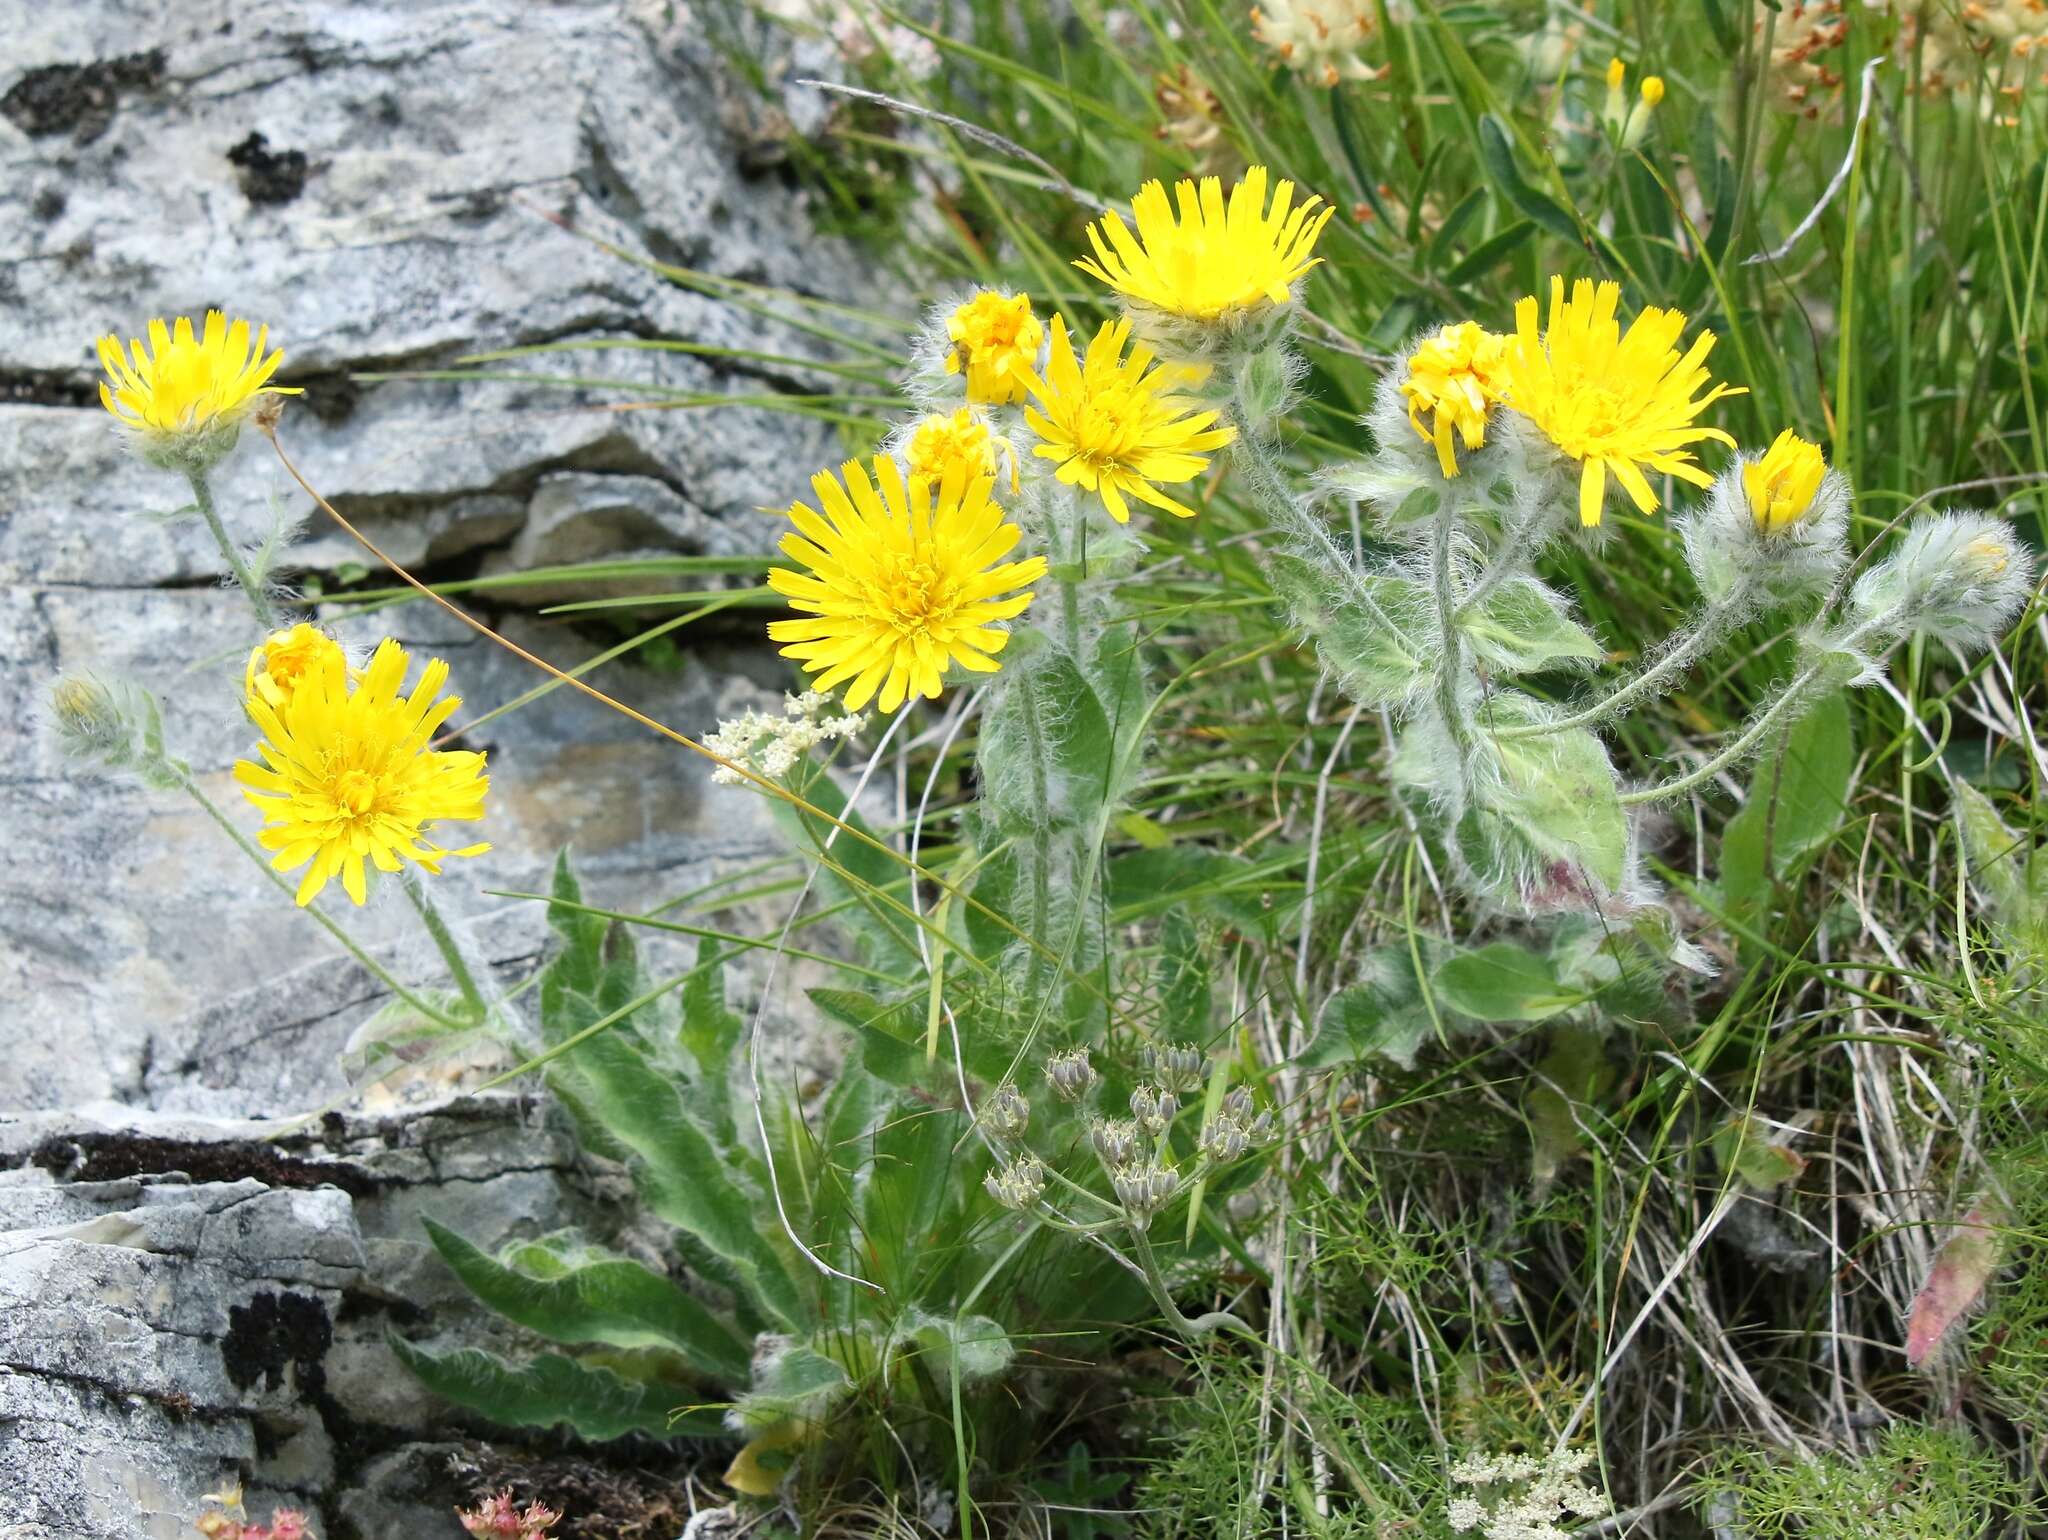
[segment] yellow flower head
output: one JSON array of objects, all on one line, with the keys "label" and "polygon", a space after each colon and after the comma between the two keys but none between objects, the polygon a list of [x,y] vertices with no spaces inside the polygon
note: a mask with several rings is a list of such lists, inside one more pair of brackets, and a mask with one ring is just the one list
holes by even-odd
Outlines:
[{"label": "yellow flower head", "polygon": [[[949,414],[933,414],[918,420],[905,443],[904,456],[909,475],[937,482],[956,472],[963,481],[985,476],[996,477],[1008,449],[1007,442],[993,432],[984,414],[965,406]],[[1018,479],[1013,459],[1011,466],[1011,488],[1016,491]]]},{"label": "yellow flower head", "polygon": [[1666,85],[1661,76],[1646,76],[1640,87],[1640,99],[1647,106],[1653,108],[1660,104],[1666,94]]},{"label": "yellow flower head", "polygon": [[1703,396],[1694,395],[1710,376],[1702,363],[1716,339],[1703,330],[1682,357],[1676,348],[1688,320],[1681,312],[1653,307],[1641,311],[1624,336],[1615,317],[1620,287],[1612,282],[1575,281],[1568,301],[1562,277],[1553,277],[1548,325],[1539,336],[1537,299],[1526,296],[1516,307],[1517,331],[1506,353],[1506,402],[1540,429],[1564,455],[1580,463],[1580,517],[1586,527],[1600,524],[1608,474],[1613,473],[1642,513],[1660,506],[1643,469],[1672,475],[1704,488],[1712,482],[1687,446],[1710,438],[1733,446],[1731,435],[1693,421],[1710,404],[1741,389],[1717,383]]},{"label": "yellow flower head", "polygon": [[283,359],[281,349],[264,356],[268,327],[258,328],[252,349],[248,321],[238,319],[230,325],[221,311],[207,311],[203,331],[196,335],[190,318],[179,317],[170,328],[161,318],[150,321],[148,349],[139,338],[129,342],[132,359],[123,355],[117,336],[109,334],[98,341],[98,353],[108,378],[98,387],[103,406],[127,427],[155,436],[183,436],[236,425],[259,394],[299,394],[301,390],[267,383]]},{"label": "yellow flower head", "polygon": [[1114,519],[1129,522],[1128,495],[1182,517],[1192,517],[1194,511],[1159,490],[1155,483],[1183,483],[1199,475],[1208,464],[1203,452],[1231,443],[1235,430],[1215,427],[1215,411],[1188,412],[1189,402],[1167,393],[1188,376],[1180,365],[1153,366],[1153,352],[1141,342],[1123,356],[1132,326],[1128,317],[1103,324],[1089,345],[1084,359],[1077,361],[1063,318],[1054,315],[1047,377],[1032,376],[1028,384],[1037,405],[1025,407],[1026,422],[1041,441],[1033,454],[1057,462],[1057,479],[1098,493]]},{"label": "yellow flower head", "polygon": [[258,838],[280,872],[305,867],[296,902],[306,906],[337,873],[353,903],[366,901],[366,861],[391,874],[406,860],[437,874],[444,858],[477,856],[490,848],[487,842],[446,850],[423,837],[437,821],[480,820],[489,783],[483,753],[432,750],[428,745],[434,733],[461,704],[458,696],[439,698],[449,670],[438,658],[428,663],[411,695],[401,694],[411,659],[399,642],[386,638],[353,683],[342,649],[314,650],[282,707],[252,694],[247,708],[265,738],[258,746],[263,762],[238,761],[234,772],[247,797],[267,818]]},{"label": "yellow flower head", "polygon": [[1761,457],[1742,466],[1742,482],[1758,533],[1774,535],[1797,524],[1811,509],[1827,470],[1820,446],[1801,438],[1788,429],[1781,432]]},{"label": "yellow flower head", "polygon": [[1973,540],[1966,546],[1963,555],[1963,563],[1970,575],[1980,581],[1990,581],[2004,576],[2011,563],[2011,550],[2001,541],[1988,535]]},{"label": "yellow flower head", "polygon": [[1492,406],[1502,400],[1507,339],[1468,321],[1447,326],[1421,343],[1410,356],[1400,391],[1408,406],[1409,420],[1420,438],[1434,445],[1443,475],[1448,478],[1460,474],[1454,451],[1454,432],[1469,451],[1484,445],[1486,421]]},{"label": "yellow flower head", "polygon": [[286,630],[275,632],[251,651],[245,674],[245,694],[250,701],[262,700],[274,709],[284,708],[298,684],[324,658],[343,655],[338,642],[312,625],[300,622]]},{"label": "yellow flower head", "polygon": [[954,311],[946,323],[952,346],[944,363],[947,374],[965,373],[969,401],[984,404],[1006,404],[1022,400],[1025,390],[1022,377],[1033,369],[1045,331],[1033,312],[1028,295],[1021,293],[1006,295],[994,290],[981,290]]},{"label": "yellow flower head", "polygon": [[850,679],[844,706],[856,712],[875,699],[881,712],[892,713],[909,697],[937,698],[947,666],[994,673],[1009,634],[993,626],[1023,613],[1034,595],[1013,592],[1045,576],[1044,557],[1002,563],[1023,533],[991,499],[992,478],[953,471],[937,482],[917,477],[907,485],[892,457],[874,459],[874,479],[857,460],[811,478],[822,513],[799,501],[787,513],[797,530],[782,537],[781,550],[808,571],[771,568],[769,585],[789,599],[799,617],[770,623],[769,635],[816,677],[811,687],[823,693]]},{"label": "yellow flower head", "polygon": [[1075,265],[1133,301],[1173,315],[1205,321],[1290,301],[1293,283],[1321,260],[1310,255],[1333,210],[1314,196],[1291,208],[1295,184],[1281,180],[1267,209],[1268,172],[1254,165],[1232,190],[1226,207],[1220,179],[1180,180],[1175,190],[1179,218],[1161,182],[1147,181],[1132,202],[1136,236],[1116,212],[1108,212],[1087,231],[1096,256],[1077,260]]}]

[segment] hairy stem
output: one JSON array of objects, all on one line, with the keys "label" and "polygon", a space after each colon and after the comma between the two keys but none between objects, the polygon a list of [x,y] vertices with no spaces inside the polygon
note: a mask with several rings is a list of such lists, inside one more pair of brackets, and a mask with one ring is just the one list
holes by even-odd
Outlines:
[{"label": "hairy stem", "polygon": [[[453,1030],[473,1025],[447,1013],[404,986],[325,913],[308,905],[301,910],[327,931],[373,978],[427,1019]],[[269,882],[297,903],[293,884],[277,872],[268,859],[205,793],[187,771],[178,775],[179,785],[223,832],[262,870]]]},{"label": "hairy stem", "polygon": [[476,1022],[481,1022],[489,1011],[483,994],[454,935],[428,894],[416,871],[408,868],[401,873],[400,883],[445,963],[452,979]]},{"label": "hairy stem", "polygon": [[275,609],[230,537],[216,509],[206,471],[193,470],[188,472],[188,480],[197,508],[215,540],[235,579],[246,595],[260,624],[266,632],[276,630],[278,622]]},{"label": "hairy stem", "polygon": [[1689,627],[1679,633],[1664,655],[1603,698],[1567,716],[1550,721],[1509,726],[1496,730],[1494,735],[1501,740],[1532,738],[1596,724],[1618,715],[1651,692],[1664,693],[1666,682],[1683,673],[1698,657],[1720,642],[1747,609],[1746,588],[1740,586],[1727,597],[1703,607]]},{"label": "hairy stem", "polygon": [[1238,434],[1231,447],[1233,468],[1240,471],[1256,502],[1276,524],[1317,551],[1332,574],[1344,584],[1347,595],[1378,625],[1398,640],[1411,656],[1418,650],[1405,631],[1388,616],[1362,581],[1353,563],[1336,544],[1323,524],[1296,501],[1276,458],[1235,399],[1227,409]]},{"label": "hairy stem", "polygon": [[1457,601],[1452,564],[1453,518],[1447,510],[1439,513],[1432,545],[1432,582],[1442,641],[1437,662],[1436,688],[1438,708],[1458,757],[1460,781],[1469,782],[1472,734],[1460,697],[1459,686],[1464,666],[1464,649],[1456,623]]}]

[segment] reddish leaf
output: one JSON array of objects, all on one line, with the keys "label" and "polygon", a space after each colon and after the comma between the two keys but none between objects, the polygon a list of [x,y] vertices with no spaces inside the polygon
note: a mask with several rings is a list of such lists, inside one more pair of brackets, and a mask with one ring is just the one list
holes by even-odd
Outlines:
[{"label": "reddish leaf", "polygon": [[1927,1278],[1914,1301],[1909,1320],[1906,1346],[1908,1363],[1919,1369],[1958,1319],[1976,1303],[2000,1261],[2005,1245],[2003,1210],[1994,1199],[1980,1199],[1939,1251]]}]

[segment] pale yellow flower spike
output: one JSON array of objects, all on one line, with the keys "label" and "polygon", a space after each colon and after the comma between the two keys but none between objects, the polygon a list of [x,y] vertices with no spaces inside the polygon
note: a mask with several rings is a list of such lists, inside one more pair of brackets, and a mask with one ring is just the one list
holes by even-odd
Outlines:
[{"label": "pale yellow flower spike", "polygon": [[1160,181],[1147,181],[1132,202],[1135,236],[1116,212],[1109,212],[1087,229],[1095,257],[1075,260],[1075,266],[1136,302],[1170,314],[1205,321],[1290,301],[1293,284],[1319,261],[1311,252],[1333,211],[1314,195],[1293,206],[1294,183],[1279,181],[1267,208],[1268,171],[1254,165],[1231,191],[1227,203],[1218,177],[1179,181],[1172,203]]},{"label": "pale yellow flower spike", "polygon": [[263,762],[238,761],[233,771],[248,800],[266,816],[258,838],[280,872],[307,868],[297,890],[297,903],[307,905],[337,874],[354,904],[366,902],[366,862],[394,874],[406,860],[437,874],[444,859],[474,857],[491,849],[487,842],[448,850],[429,841],[424,832],[436,822],[480,820],[489,783],[483,753],[431,750],[430,739],[460,704],[459,696],[440,697],[449,668],[438,658],[428,663],[411,695],[401,694],[410,665],[409,653],[396,640],[385,639],[353,685],[342,649],[314,649],[283,706],[275,707],[258,693],[246,703],[265,740],[258,746]]},{"label": "pale yellow flower spike", "polygon": [[1132,330],[1128,317],[1105,323],[1090,342],[1084,359],[1077,360],[1062,316],[1054,315],[1047,374],[1028,381],[1035,404],[1025,407],[1026,422],[1040,441],[1033,455],[1056,462],[1056,479],[1098,494],[1114,520],[1128,523],[1131,497],[1181,517],[1192,517],[1195,511],[1160,491],[1154,483],[1184,483],[1200,475],[1207,465],[1206,452],[1229,444],[1236,430],[1217,426],[1215,411],[1188,412],[1189,402],[1168,393],[1188,375],[1180,365],[1155,365],[1152,351],[1140,342],[1123,355]]},{"label": "pale yellow flower spike", "polygon": [[1810,511],[1826,472],[1825,458],[1819,446],[1785,429],[1761,457],[1743,466],[1741,479],[1758,532],[1768,535],[1776,534],[1797,524]]},{"label": "pale yellow flower spike", "polygon": [[1725,430],[1697,425],[1694,419],[1711,403],[1744,390],[1717,383],[1703,396],[1694,395],[1710,379],[1704,361],[1716,338],[1703,330],[1682,357],[1676,347],[1688,321],[1681,312],[1653,307],[1642,310],[1623,335],[1616,317],[1620,286],[1577,279],[1567,300],[1564,279],[1553,276],[1548,325],[1539,335],[1537,299],[1526,296],[1516,307],[1517,330],[1506,354],[1506,402],[1540,429],[1563,454],[1580,463],[1580,518],[1588,528],[1600,524],[1608,475],[1615,476],[1640,512],[1653,513],[1660,504],[1643,471],[1672,475],[1703,488],[1713,484],[1688,447],[1706,439],[1735,444]]},{"label": "pale yellow flower spike", "polygon": [[148,323],[149,348],[138,338],[129,343],[131,357],[124,357],[116,335],[103,336],[96,347],[107,377],[98,387],[104,408],[131,429],[158,436],[194,433],[238,420],[257,396],[301,394],[300,388],[268,384],[283,358],[282,349],[264,356],[268,327],[259,328],[251,347],[249,322],[239,319],[230,324],[221,311],[206,313],[203,330],[195,336],[192,320],[180,316],[171,327],[159,318]]},{"label": "pale yellow flower spike", "polygon": [[995,625],[1024,613],[1034,594],[1013,592],[1045,576],[1044,557],[1002,562],[1023,536],[991,498],[992,477],[968,477],[958,465],[937,482],[919,476],[906,483],[894,459],[882,455],[873,461],[873,480],[858,460],[811,478],[820,509],[797,502],[787,512],[796,529],[782,538],[781,551],[807,571],[771,567],[767,581],[800,615],[768,625],[770,639],[789,644],[780,651],[817,675],[811,687],[823,693],[851,680],[843,704],[856,712],[872,701],[889,714],[910,698],[938,698],[944,673],[951,664],[981,674],[995,672],[1009,635]]},{"label": "pale yellow flower spike", "polygon": [[1400,391],[1408,406],[1409,421],[1421,439],[1434,446],[1442,473],[1447,479],[1459,475],[1454,443],[1460,439],[1468,451],[1483,447],[1488,414],[1504,395],[1503,371],[1508,340],[1469,321],[1447,326],[1419,344],[1409,358]]}]

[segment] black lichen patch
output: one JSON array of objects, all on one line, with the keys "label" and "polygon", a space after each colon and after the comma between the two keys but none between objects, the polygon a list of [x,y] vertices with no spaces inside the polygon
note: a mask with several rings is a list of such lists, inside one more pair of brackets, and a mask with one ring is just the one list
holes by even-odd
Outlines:
[{"label": "black lichen patch", "polygon": [[31,1164],[69,1181],[103,1181],[180,1171],[199,1181],[234,1181],[252,1177],[274,1188],[308,1189],[331,1184],[358,1198],[378,1190],[378,1182],[354,1165],[299,1159],[258,1141],[191,1141],[111,1132],[78,1139],[51,1135],[29,1153]]},{"label": "black lichen patch", "polygon": [[238,169],[241,189],[253,205],[280,205],[290,203],[303,192],[310,166],[304,152],[296,149],[272,150],[265,135],[253,130],[247,137],[227,151],[226,159]]},{"label": "black lichen patch", "polygon": [[28,71],[0,99],[0,114],[29,136],[39,138],[70,132],[81,145],[97,139],[111,123],[122,92],[148,89],[162,81],[168,60],[160,48],[127,56],[81,64],[52,64]]},{"label": "black lichen patch", "polygon": [[260,1378],[268,1390],[280,1389],[287,1367],[296,1371],[296,1385],[310,1398],[317,1398],[324,1389],[323,1359],[332,1341],[332,1325],[325,1307],[316,1299],[292,1293],[258,1292],[247,1305],[230,1307],[230,1328],[220,1344],[225,1371],[236,1388],[248,1391]]},{"label": "black lichen patch", "polygon": [[354,412],[363,394],[362,387],[346,371],[332,371],[296,378],[294,382],[302,387],[305,393],[297,401],[322,423],[331,427],[345,422]]}]

